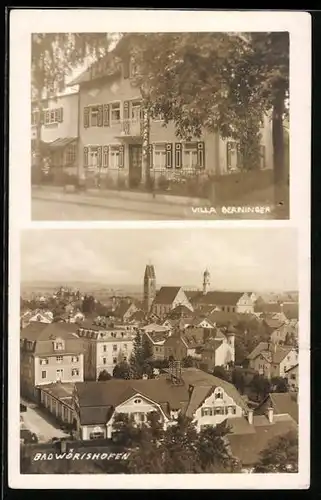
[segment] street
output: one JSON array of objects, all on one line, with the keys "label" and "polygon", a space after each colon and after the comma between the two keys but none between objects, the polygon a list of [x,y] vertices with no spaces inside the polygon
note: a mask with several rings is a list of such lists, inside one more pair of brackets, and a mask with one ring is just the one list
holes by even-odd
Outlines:
[{"label": "street", "polygon": [[[272,218],[270,213],[265,213],[249,214],[247,213],[223,212],[220,207],[205,209],[204,208],[161,202],[157,200],[153,201],[126,199],[114,196],[108,198],[81,193],[77,194],[48,192],[44,191],[34,191],[32,197],[32,219],[40,221],[43,220],[77,221],[126,220],[215,220],[219,219],[224,220],[243,219],[267,219]],[[244,203],[245,207],[249,203]]]},{"label": "street", "polygon": [[48,442],[54,437],[60,438],[68,436],[68,434],[62,431],[54,421],[54,420],[45,414],[41,408],[33,404],[27,404],[27,411],[22,414],[24,425],[24,427],[30,430],[31,432],[36,434],[39,442]]}]

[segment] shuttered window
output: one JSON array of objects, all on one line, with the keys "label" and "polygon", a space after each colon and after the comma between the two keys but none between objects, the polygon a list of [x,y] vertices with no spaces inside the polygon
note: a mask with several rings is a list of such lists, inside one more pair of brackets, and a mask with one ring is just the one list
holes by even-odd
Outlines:
[{"label": "shuttered window", "polygon": [[176,143],[175,146],[175,168],[182,168],[182,144],[180,143]]},{"label": "shuttered window", "polygon": [[167,143],[166,146],[166,168],[172,168],[172,163],[173,147],[172,143]]}]

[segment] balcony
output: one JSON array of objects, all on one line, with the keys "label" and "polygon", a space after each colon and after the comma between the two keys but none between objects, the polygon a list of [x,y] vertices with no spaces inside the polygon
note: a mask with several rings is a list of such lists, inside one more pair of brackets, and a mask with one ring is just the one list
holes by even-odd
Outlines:
[{"label": "balcony", "polygon": [[132,139],[141,139],[142,137],[142,127],[143,123],[141,119],[125,119],[120,121],[120,134],[117,138],[127,139],[125,138]]}]

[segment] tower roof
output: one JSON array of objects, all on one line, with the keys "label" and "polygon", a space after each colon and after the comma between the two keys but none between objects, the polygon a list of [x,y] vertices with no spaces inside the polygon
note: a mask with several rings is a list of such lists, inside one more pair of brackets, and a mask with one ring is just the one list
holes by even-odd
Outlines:
[{"label": "tower roof", "polygon": [[153,265],[146,265],[145,272],[145,278],[149,278],[154,279],[156,278],[155,269]]}]

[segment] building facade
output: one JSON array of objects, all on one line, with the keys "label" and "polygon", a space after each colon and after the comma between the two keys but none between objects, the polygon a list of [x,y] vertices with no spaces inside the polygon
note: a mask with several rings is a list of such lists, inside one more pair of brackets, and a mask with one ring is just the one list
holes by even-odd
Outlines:
[{"label": "building facade", "polygon": [[[130,57],[130,49],[119,54],[116,49],[104,58],[93,65],[70,84],[79,86],[79,175],[87,178],[98,176],[110,184],[116,184],[120,187],[126,184],[133,188],[138,186],[144,178],[145,174],[142,163],[142,141],[143,115],[140,90],[132,83],[137,70],[135,63]],[[211,174],[220,175],[238,170],[240,162],[237,144],[233,141],[225,141],[217,134],[204,132],[200,140],[195,138],[189,142],[181,141],[176,137],[174,125],[170,122],[165,128],[161,116],[151,118],[148,160],[151,177],[158,183],[161,177],[172,179],[186,175],[194,175]],[[262,129],[261,168],[272,168],[272,141],[270,120],[267,118]]]},{"label": "building facade", "polygon": [[40,136],[44,147],[48,154],[48,160],[47,167],[52,167],[57,170],[62,169],[66,174],[78,175],[78,142],[79,98],[78,93],[74,92],[43,100],[41,101],[42,107],[40,119],[39,116],[39,110],[34,102],[32,106],[31,123],[31,134],[33,147],[36,139],[37,131],[36,129],[39,119],[41,120],[41,132]]},{"label": "building facade", "polygon": [[129,361],[133,348],[134,333],[130,325],[114,326],[103,326],[92,324],[82,324],[77,331],[78,336],[82,339],[84,347],[84,362],[85,380],[97,380],[101,372],[107,371],[111,376],[116,365],[124,361]]}]

